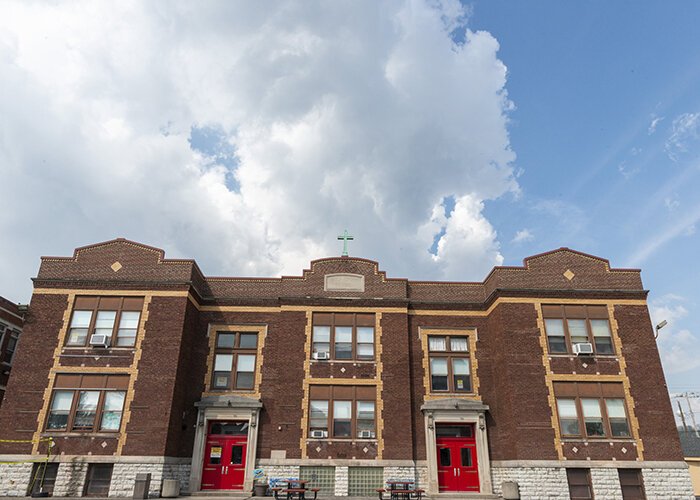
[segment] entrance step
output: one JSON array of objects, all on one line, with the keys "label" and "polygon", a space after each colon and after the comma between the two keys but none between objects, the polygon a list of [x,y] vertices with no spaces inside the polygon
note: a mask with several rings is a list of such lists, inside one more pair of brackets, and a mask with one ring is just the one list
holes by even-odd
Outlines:
[{"label": "entrance step", "polygon": [[235,499],[246,499],[252,496],[252,492],[246,492],[239,490],[203,490],[190,493],[192,497],[223,497]]},{"label": "entrance step", "polygon": [[493,494],[476,493],[464,492],[444,492],[439,494],[429,495],[431,500],[492,500],[500,500],[503,498],[501,496]]}]

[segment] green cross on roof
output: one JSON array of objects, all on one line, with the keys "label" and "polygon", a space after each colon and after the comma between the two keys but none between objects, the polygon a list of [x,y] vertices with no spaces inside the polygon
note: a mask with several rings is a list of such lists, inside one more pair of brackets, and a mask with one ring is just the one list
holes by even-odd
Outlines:
[{"label": "green cross on roof", "polygon": [[344,241],[343,250],[342,256],[348,257],[348,245],[347,247],[348,240],[354,240],[353,236],[349,235],[347,229],[345,229],[343,235],[339,235],[337,239],[339,240],[343,240]]}]

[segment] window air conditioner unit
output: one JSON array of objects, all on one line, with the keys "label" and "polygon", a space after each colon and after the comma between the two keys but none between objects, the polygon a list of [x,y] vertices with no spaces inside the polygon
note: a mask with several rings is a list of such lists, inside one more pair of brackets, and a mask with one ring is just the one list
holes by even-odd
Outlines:
[{"label": "window air conditioner unit", "polygon": [[574,354],[579,355],[593,355],[593,345],[590,343],[577,343],[573,345],[573,350]]},{"label": "window air conditioner unit", "polygon": [[374,438],[374,432],[372,431],[367,430],[363,430],[359,432],[359,438],[364,439]]},{"label": "window air conditioner unit", "polygon": [[327,352],[314,352],[313,355],[313,359],[318,360],[327,360],[330,358],[330,354]]},{"label": "window air conditioner unit", "polygon": [[95,347],[101,347],[106,348],[110,346],[111,340],[111,336],[103,334],[93,334],[90,338],[90,346]]},{"label": "window air conditioner unit", "polygon": [[326,438],[327,436],[327,431],[325,430],[312,430],[311,433],[311,438]]}]

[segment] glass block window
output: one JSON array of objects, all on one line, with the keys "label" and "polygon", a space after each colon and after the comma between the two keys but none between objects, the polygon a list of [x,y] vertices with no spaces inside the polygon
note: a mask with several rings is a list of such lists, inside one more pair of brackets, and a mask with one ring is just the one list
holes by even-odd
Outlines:
[{"label": "glass block window", "polygon": [[300,466],[300,479],[308,482],[306,485],[308,489],[315,488],[321,488],[317,496],[322,497],[334,496],[335,492],[335,467],[325,467],[321,466],[317,467],[305,466]]},{"label": "glass block window", "polygon": [[376,489],[383,487],[383,468],[379,467],[349,467],[348,472],[348,480],[349,496],[376,496]]}]

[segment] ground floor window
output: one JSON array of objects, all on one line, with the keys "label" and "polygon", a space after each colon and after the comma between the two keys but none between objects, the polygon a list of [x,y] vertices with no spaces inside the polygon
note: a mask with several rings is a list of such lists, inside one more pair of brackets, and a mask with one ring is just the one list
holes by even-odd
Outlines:
[{"label": "ground floor window", "polygon": [[308,481],[307,487],[312,488],[321,488],[317,496],[322,497],[335,496],[335,467],[308,467],[302,466],[300,469],[300,479],[303,480]]},{"label": "ground floor window", "polygon": [[348,467],[348,496],[372,496],[376,495],[376,489],[382,488],[384,484],[383,477],[383,468],[379,467]]},{"label": "ground floor window", "polygon": [[84,492],[84,496],[93,497],[108,497],[113,468],[113,464],[89,464]]},{"label": "ground floor window", "polygon": [[566,468],[570,496],[571,500],[586,500],[593,499],[593,495],[590,471],[589,469],[577,468]]},{"label": "ground floor window", "polygon": [[28,495],[36,494],[43,492],[53,495],[59,464],[57,463],[51,463],[44,462],[40,463],[35,463],[33,466],[31,481],[28,490]]},{"label": "ground floor window", "polygon": [[645,500],[645,495],[641,470],[639,469],[618,469],[619,477],[623,500]]}]

